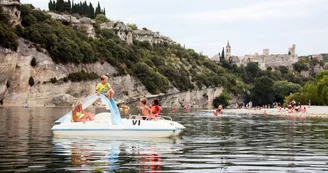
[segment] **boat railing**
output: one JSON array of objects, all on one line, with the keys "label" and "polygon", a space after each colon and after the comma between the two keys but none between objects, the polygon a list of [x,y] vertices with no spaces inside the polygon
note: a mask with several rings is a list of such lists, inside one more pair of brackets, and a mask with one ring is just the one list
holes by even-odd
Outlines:
[{"label": "boat railing", "polygon": [[[157,120],[161,120],[172,121],[174,120],[169,116],[159,116]],[[136,119],[138,117],[146,117],[141,115],[140,114],[138,115],[134,115],[130,114],[128,119]],[[147,119],[145,120],[147,120],[151,117],[147,117]]]},{"label": "boat railing", "polygon": [[171,117],[169,116],[160,116],[159,118],[163,120],[166,120],[173,121]]},{"label": "boat railing", "polygon": [[[147,116],[143,116],[139,114],[138,115],[134,115],[130,114],[129,117],[129,119],[136,119],[138,117],[145,117]],[[147,117],[146,120],[147,120],[151,117]]]},{"label": "boat railing", "polygon": [[136,119],[136,117],[140,116],[140,114],[138,115],[134,115],[130,114],[129,117],[129,119]]}]

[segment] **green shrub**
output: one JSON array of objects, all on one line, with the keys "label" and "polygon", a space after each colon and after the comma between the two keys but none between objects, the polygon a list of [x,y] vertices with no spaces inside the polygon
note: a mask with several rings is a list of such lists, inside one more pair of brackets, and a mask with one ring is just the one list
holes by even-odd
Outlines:
[{"label": "green shrub", "polygon": [[110,22],[110,20],[103,14],[99,14],[95,17],[95,21],[98,23],[103,23]]},{"label": "green shrub", "polygon": [[73,82],[78,82],[83,81],[94,80],[99,78],[99,74],[98,76],[97,74],[93,72],[89,73],[82,71],[83,72],[70,73],[67,78]]},{"label": "green shrub", "polygon": [[308,69],[308,68],[307,64],[299,62],[297,62],[293,64],[293,67],[295,71],[299,72],[303,71],[307,71]]},{"label": "green shrub", "polygon": [[221,106],[226,107],[230,106],[230,100],[232,99],[230,95],[230,94],[225,91],[223,91],[220,96],[215,98],[213,101],[213,105],[215,108],[219,106],[219,105],[223,105]]},{"label": "green shrub", "polygon": [[6,13],[4,11],[2,7],[0,7],[0,46],[3,47],[16,51],[18,45],[17,38],[18,38],[14,31],[11,27],[9,22],[10,20],[10,16]]},{"label": "green shrub", "polygon": [[32,76],[30,77],[28,82],[31,87],[34,86],[35,83],[33,77]]},{"label": "green shrub", "polygon": [[136,24],[127,24],[127,26],[131,28],[133,30],[137,30],[138,28]]},{"label": "green shrub", "polygon": [[16,34],[13,31],[9,26],[1,22],[0,23],[0,46],[16,51],[18,45],[17,38]]}]

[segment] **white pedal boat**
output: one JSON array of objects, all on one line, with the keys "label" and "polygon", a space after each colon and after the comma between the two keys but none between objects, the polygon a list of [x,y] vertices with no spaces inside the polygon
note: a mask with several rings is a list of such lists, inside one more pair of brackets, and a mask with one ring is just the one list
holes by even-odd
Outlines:
[{"label": "white pedal boat", "polygon": [[128,118],[121,118],[119,110],[114,100],[112,99],[108,99],[103,95],[98,96],[95,94],[86,98],[82,103],[83,110],[84,109],[91,105],[98,99],[101,99],[102,103],[105,104],[107,109],[111,110],[111,112],[105,112],[99,113],[95,115],[95,121],[90,121],[85,123],[81,122],[71,122],[72,113],[71,111],[56,121],[54,125],[51,130],[52,130],[55,136],[70,136],[103,137],[117,137],[152,138],[163,138],[177,136],[186,128],[182,125],[174,121],[169,117],[161,117],[157,120],[139,120],[134,118],[137,116],[131,116],[127,119]]}]

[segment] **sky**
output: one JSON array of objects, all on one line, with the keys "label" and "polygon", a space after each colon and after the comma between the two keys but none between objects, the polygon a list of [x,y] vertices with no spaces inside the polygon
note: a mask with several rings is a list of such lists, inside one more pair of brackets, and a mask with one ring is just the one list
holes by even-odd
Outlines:
[{"label": "sky", "polygon": [[[328,53],[328,22],[325,21],[328,17],[328,0],[227,0],[225,1],[211,0],[110,0],[100,0],[100,5],[106,9],[106,16],[112,20],[118,20],[123,22],[136,24],[140,28],[145,27],[154,31],[158,31],[163,35],[167,36],[188,48],[194,49],[198,52],[211,57],[221,52],[229,39],[232,55],[241,56],[247,54],[262,53],[264,48],[268,48],[272,54],[283,54],[287,53],[292,44],[296,44],[296,53],[299,55],[306,55],[324,53]],[[48,10],[48,0],[21,0],[21,3],[32,3],[35,7]],[[87,0],[95,5],[99,0]]]}]

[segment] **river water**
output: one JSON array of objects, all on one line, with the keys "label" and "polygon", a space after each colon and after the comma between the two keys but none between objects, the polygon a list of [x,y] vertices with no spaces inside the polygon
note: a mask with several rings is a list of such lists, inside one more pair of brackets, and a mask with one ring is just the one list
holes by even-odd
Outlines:
[{"label": "river water", "polygon": [[328,121],[324,119],[312,119],[285,117],[261,116],[232,116],[214,117],[212,113],[201,112],[196,110],[192,113],[163,114],[172,116],[174,120],[179,122],[186,126],[186,131],[182,133],[181,138],[171,139],[116,139],[95,138],[89,139],[73,138],[54,138],[50,130],[55,120],[68,112],[70,108],[0,108],[0,172],[128,172],[254,172],[328,172]]}]

